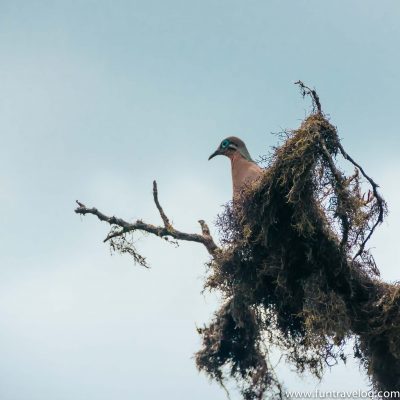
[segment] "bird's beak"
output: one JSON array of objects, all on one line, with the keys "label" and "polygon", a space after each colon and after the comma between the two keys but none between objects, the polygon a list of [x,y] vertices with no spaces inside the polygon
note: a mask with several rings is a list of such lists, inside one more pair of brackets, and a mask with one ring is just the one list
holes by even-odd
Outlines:
[{"label": "bird's beak", "polygon": [[216,156],[221,154],[221,153],[218,148],[216,151],[209,156],[208,160],[210,160]]}]

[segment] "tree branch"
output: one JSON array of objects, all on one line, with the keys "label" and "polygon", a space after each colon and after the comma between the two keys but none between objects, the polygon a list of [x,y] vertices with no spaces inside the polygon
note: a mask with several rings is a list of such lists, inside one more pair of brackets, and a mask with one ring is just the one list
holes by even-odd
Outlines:
[{"label": "tree branch", "polygon": [[89,208],[77,200],[78,207],[75,209],[75,213],[83,215],[90,214],[95,215],[101,221],[107,222],[114,227],[119,227],[122,229],[112,229],[111,231],[104,240],[105,242],[116,237],[121,236],[129,232],[138,231],[146,232],[163,238],[168,237],[179,240],[195,242],[203,244],[211,255],[214,255],[218,248],[213,239],[206,223],[202,220],[199,221],[202,230],[202,234],[188,233],[176,230],[170,223],[159,202],[157,184],[155,180],[153,183],[153,198],[165,226],[157,226],[143,222],[142,220],[137,220],[132,223],[126,221],[120,218],[113,216],[111,217],[104,214],[94,207]]},{"label": "tree branch", "polygon": [[[379,211],[378,216],[372,227],[370,229],[368,234],[361,244],[353,259],[354,260],[358,257],[363,254],[367,242],[368,242],[378,225],[382,223],[386,208],[386,203],[377,190],[379,186],[376,182],[366,174],[364,170],[344,149],[341,143],[338,141],[337,145],[342,156],[356,167],[370,184],[372,188],[373,194],[376,200]],[[301,93],[304,98],[307,94],[311,97],[314,109],[317,109],[318,113],[322,114],[322,109],[319,97],[315,89],[312,89],[304,84],[300,79],[294,83],[299,86]],[[332,158],[327,149],[324,139],[319,135],[322,150],[330,167],[331,171],[335,177],[338,184],[343,185],[341,173],[336,168]],[[346,215],[341,215],[341,219],[343,224],[343,229],[342,246],[347,243],[348,236],[349,222]],[[371,199],[368,193],[367,203],[371,202]]]},{"label": "tree branch", "polygon": [[[378,189],[379,185],[371,178],[366,174],[364,170],[344,149],[341,143],[339,141],[338,147],[343,157],[354,165],[361,173],[364,177],[370,184],[372,188],[373,194],[376,199],[378,205],[379,211],[378,217],[374,224],[370,230],[367,236],[362,243],[358,251],[355,255],[353,259],[355,259],[363,253],[366,244],[371,237],[375,230],[378,225],[383,222],[383,218],[385,214],[386,204],[384,200],[380,195],[377,189]],[[370,198],[369,193],[367,201],[369,202]]]},{"label": "tree branch", "polygon": [[164,212],[163,209],[160,204],[158,198],[158,190],[156,181],[154,179],[153,184],[153,198],[156,206],[159,212],[164,224],[164,227],[169,230],[173,230],[173,228],[168,218]]},{"label": "tree branch", "polygon": [[299,80],[294,83],[297,85],[299,85],[303,99],[306,95],[310,95],[311,98],[313,103],[314,109],[314,111],[316,106],[318,112],[322,114],[322,109],[319,97],[316,91],[317,90],[312,89],[305,85],[302,81]]}]

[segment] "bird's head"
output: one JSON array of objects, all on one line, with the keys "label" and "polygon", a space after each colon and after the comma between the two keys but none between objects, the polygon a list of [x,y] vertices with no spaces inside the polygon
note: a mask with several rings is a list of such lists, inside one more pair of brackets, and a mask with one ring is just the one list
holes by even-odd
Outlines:
[{"label": "bird's head", "polygon": [[240,139],[236,137],[232,136],[227,138],[222,141],[217,149],[214,153],[210,155],[209,160],[218,155],[224,155],[230,158],[239,153],[241,156],[249,161],[253,161],[248,151],[244,142]]}]

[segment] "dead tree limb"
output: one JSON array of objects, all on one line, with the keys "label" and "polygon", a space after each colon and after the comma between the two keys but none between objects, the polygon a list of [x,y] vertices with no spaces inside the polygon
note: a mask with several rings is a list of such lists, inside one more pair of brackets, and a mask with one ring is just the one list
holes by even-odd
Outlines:
[{"label": "dead tree limb", "polygon": [[338,144],[338,148],[343,157],[355,166],[361,173],[364,177],[370,184],[379,209],[378,217],[363,242],[362,242],[358,251],[353,258],[353,260],[360,256],[364,251],[366,244],[371,237],[378,225],[383,222],[383,219],[385,214],[385,210],[387,206],[385,200],[381,196],[378,191],[379,185],[371,178],[367,175],[362,166],[357,163],[344,149],[340,141]]},{"label": "dead tree limb", "polygon": [[[387,206],[384,200],[379,193],[378,190],[379,185],[369,176],[366,173],[362,166],[353,159],[345,150],[339,140],[337,143],[337,148],[344,158],[351,163],[360,171],[364,178],[368,181],[372,188],[373,197],[375,198],[378,209],[378,215],[375,221],[370,228],[368,233],[360,245],[358,250],[353,257],[353,261],[363,255],[367,243],[377,227],[383,220]],[[315,89],[312,89],[304,84],[300,79],[294,83],[299,86],[303,98],[308,95],[312,101],[313,107],[319,114],[323,114],[319,97]],[[338,184],[342,186],[342,178],[338,170],[335,168],[333,160],[327,151],[326,146],[324,143],[324,139],[320,137],[320,140],[323,151],[327,157],[331,170],[337,180]],[[342,244],[345,244],[347,240],[348,228],[347,216],[341,216],[344,228]]]},{"label": "dead tree limb", "polygon": [[140,231],[149,233],[157,236],[161,238],[172,238],[176,240],[179,240],[195,242],[203,244],[206,248],[210,255],[214,255],[218,248],[213,239],[206,223],[202,220],[199,221],[202,230],[202,234],[190,233],[183,232],[175,229],[170,222],[159,202],[157,184],[155,180],[153,183],[153,199],[165,226],[158,226],[146,223],[141,220],[137,220],[132,223],[114,216],[107,216],[94,207],[90,208],[77,200],[78,207],[75,209],[75,213],[83,215],[90,214],[95,215],[100,220],[109,223],[113,228],[104,240],[106,242],[118,237],[122,236],[130,232]]},{"label": "dead tree limb", "polygon": [[322,109],[319,97],[315,89],[312,89],[305,85],[302,81],[299,80],[294,83],[297,85],[299,85],[303,99],[306,95],[310,95],[311,98],[313,103],[314,108],[316,108],[319,114],[320,113],[322,112]]}]

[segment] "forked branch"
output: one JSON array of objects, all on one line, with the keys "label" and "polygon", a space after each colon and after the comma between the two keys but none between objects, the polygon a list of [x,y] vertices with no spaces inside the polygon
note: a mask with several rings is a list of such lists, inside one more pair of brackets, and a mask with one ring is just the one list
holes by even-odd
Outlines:
[{"label": "forked branch", "polygon": [[[343,157],[355,166],[361,173],[364,177],[370,184],[372,188],[374,199],[375,197],[379,210],[378,217],[373,225],[370,230],[367,236],[362,243],[358,251],[353,259],[357,258],[357,257],[363,253],[366,244],[371,237],[378,225],[383,222],[384,214],[385,216],[386,205],[385,201],[381,196],[378,191],[379,185],[370,177],[366,173],[362,167],[344,150],[343,146],[339,142],[338,147]],[[370,194],[368,194],[368,201],[370,201]]]},{"label": "forked branch", "polygon": [[[372,188],[373,198],[368,194],[367,203],[370,203],[374,197],[378,208],[378,214],[367,235],[361,243],[359,248],[353,258],[353,261],[364,253],[365,247],[378,225],[382,223],[387,207],[385,202],[379,193],[378,190],[379,185],[370,177],[366,173],[362,166],[357,163],[345,150],[339,140],[336,146],[344,158],[360,171],[363,177],[368,181]],[[305,85],[302,81],[299,80],[294,83],[299,86],[301,93],[304,98],[307,95],[311,97],[314,109],[320,114],[322,114],[322,110],[320,100],[316,90]],[[327,150],[325,140],[320,135],[320,141],[323,153],[339,186],[343,186],[343,177],[336,167],[332,157]],[[346,215],[340,215],[343,226],[342,246],[345,245],[348,238],[349,222]]]},{"label": "forked branch", "polygon": [[75,209],[75,213],[83,215],[90,214],[95,215],[100,220],[109,223],[113,228],[104,240],[104,242],[111,240],[117,237],[125,235],[127,233],[137,231],[145,232],[164,238],[168,238],[168,237],[179,240],[195,242],[203,244],[211,255],[214,255],[218,248],[213,239],[206,223],[202,220],[199,221],[202,232],[201,234],[183,232],[175,229],[170,222],[159,202],[157,184],[155,180],[153,183],[153,198],[162,220],[163,220],[164,226],[158,226],[146,223],[141,220],[137,220],[132,223],[114,216],[107,216],[94,207],[90,208],[77,200],[78,207]]}]

